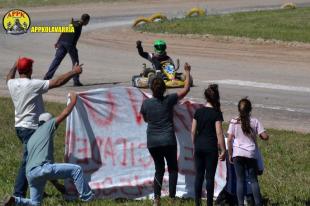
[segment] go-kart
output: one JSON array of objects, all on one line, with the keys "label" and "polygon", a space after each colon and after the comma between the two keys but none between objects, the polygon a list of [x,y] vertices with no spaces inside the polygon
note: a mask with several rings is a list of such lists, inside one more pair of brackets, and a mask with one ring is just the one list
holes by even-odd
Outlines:
[{"label": "go-kart", "polygon": [[[143,71],[139,74],[141,75],[134,75],[132,78],[132,86],[140,88],[146,88],[150,87],[150,85],[153,79],[158,76],[162,78],[163,78],[164,81],[167,88],[177,88],[184,87],[185,83],[185,75],[182,73],[178,73],[177,71],[179,68],[179,60],[177,60],[177,67],[169,61],[167,61],[161,62],[161,70],[157,70],[153,67],[147,67],[145,63],[143,65]],[[191,85],[192,87],[193,83],[192,77],[190,77],[190,87]]]}]

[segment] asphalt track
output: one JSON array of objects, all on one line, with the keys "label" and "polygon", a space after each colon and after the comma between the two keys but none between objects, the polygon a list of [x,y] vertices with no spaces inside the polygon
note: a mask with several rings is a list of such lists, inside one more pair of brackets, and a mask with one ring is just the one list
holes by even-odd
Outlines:
[{"label": "asphalt track", "polygon": [[[306,132],[310,133],[310,63],[309,44],[266,43],[259,41],[252,41],[241,39],[223,39],[200,37],[193,35],[181,36],[183,35],[149,34],[135,32],[130,29],[130,25],[137,16],[146,16],[156,12],[162,12],[170,17],[180,17],[191,8],[197,6],[206,8],[209,14],[277,8],[286,1],[276,0],[271,1],[265,0],[256,1],[238,0],[188,1],[184,0],[142,1],[115,3],[105,3],[33,8],[21,8],[28,12],[32,19],[32,25],[61,25],[67,23],[71,17],[79,17],[81,13],[88,13],[92,16],[91,23],[84,30],[78,45],[80,60],[85,65],[81,80],[86,86],[78,88],[72,86],[71,82],[64,87],[49,91],[45,96],[46,100],[62,102],[66,102],[66,94],[70,91],[82,91],[99,87],[130,86],[131,76],[140,72],[144,60],[139,57],[135,48],[135,41],[139,39],[143,41],[145,49],[150,51],[153,39],[162,38],[167,39],[169,55],[175,58],[180,58],[181,62],[189,62],[192,66],[192,73],[195,85],[188,96],[195,101],[203,102],[203,90],[209,83],[214,82],[219,84],[225,121],[228,121],[237,114],[236,104],[241,97],[248,96],[254,104],[253,114],[263,121],[264,125],[269,128],[276,128]],[[0,39],[0,96],[9,96],[5,81],[5,76],[15,60],[20,56],[26,56],[34,58],[35,62],[34,71],[34,78],[42,78],[46,71],[55,53],[53,46],[59,34],[28,34],[16,36],[7,35],[2,32]],[[63,73],[71,68],[71,58],[66,57],[55,75]],[[297,4],[301,6],[310,5],[310,0],[296,0]],[[8,10],[0,9],[1,16]]]}]

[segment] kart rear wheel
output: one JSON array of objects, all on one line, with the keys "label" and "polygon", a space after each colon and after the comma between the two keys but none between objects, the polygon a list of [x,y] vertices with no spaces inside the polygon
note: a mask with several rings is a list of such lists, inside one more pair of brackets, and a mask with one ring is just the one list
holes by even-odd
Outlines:
[{"label": "kart rear wheel", "polygon": [[143,73],[142,73],[144,77],[148,77],[149,75],[149,74],[153,73],[154,75],[155,73],[154,69],[150,68],[145,68],[147,69],[144,69]]}]

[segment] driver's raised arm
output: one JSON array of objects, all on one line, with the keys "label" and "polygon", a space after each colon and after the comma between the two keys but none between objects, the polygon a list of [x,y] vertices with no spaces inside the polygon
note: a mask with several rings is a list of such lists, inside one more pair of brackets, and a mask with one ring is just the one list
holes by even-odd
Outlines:
[{"label": "driver's raised arm", "polygon": [[136,43],[136,47],[138,50],[139,55],[144,58],[150,60],[151,58],[151,57],[148,52],[146,52],[143,50],[142,43],[139,39]]}]

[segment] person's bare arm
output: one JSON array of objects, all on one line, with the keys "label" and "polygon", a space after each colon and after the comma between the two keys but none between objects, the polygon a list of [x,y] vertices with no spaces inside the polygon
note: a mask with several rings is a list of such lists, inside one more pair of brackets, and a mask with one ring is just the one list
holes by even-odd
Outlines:
[{"label": "person's bare arm", "polygon": [[177,92],[178,98],[181,99],[185,97],[188,93],[190,90],[190,74],[191,66],[187,63],[184,64],[185,76],[185,84],[183,88]]},{"label": "person's bare arm", "polygon": [[225,159],[225,150],[226,152],[224,137],[222,127],[222,122],[220,121],[216,121],[216,133],[219,146],[221,151],[219,157],[220,160],[224,161]]},{"label": "person's bare arm", "polygon": [[67,106],[62,112],[59,116],[56,117],[56,125],[58,126],[71,112],[75,105],[77,100],[77,96],[76,93],[72,92],[70,94],[70,102]]},{"label": "person's bare arm", "polygon": [[14,79],[16,74],[17,68],[17,61],[16,61],[13,66],[10,70],[8,74],[7,73],[6,81],[7,83],[10,79]]},{"label": "person's bare arm", "polygon": [[269,138],[269,136],[267,132],[265,131],[263,132],[259,135],[261,139],[266,140],[270,139]]},{"label": "person's bare arm", "polygon": [[232,155],[233,151],[232,146],[232,141],[234,137],[233,134],[229,134],[228,137],[228,142],[227,140],[228,148],[229,161],[232,165],[233,164]]},{"label": "person's bare arm", "polygon": [[82,73],[82,66],[83,64],[80,65],[76,64],[71,71],[68,72],[60,76],[49,81],[49,89],[51,89],[59,87],[65,84],[74,76],[78,74]]},{"label": "person's bare arm", "polygon": [[197,120],[195,119],[193,119],[192,123],[191,134],[192,140],[193,146],[195,141],[195,137],[197,126]]}]

